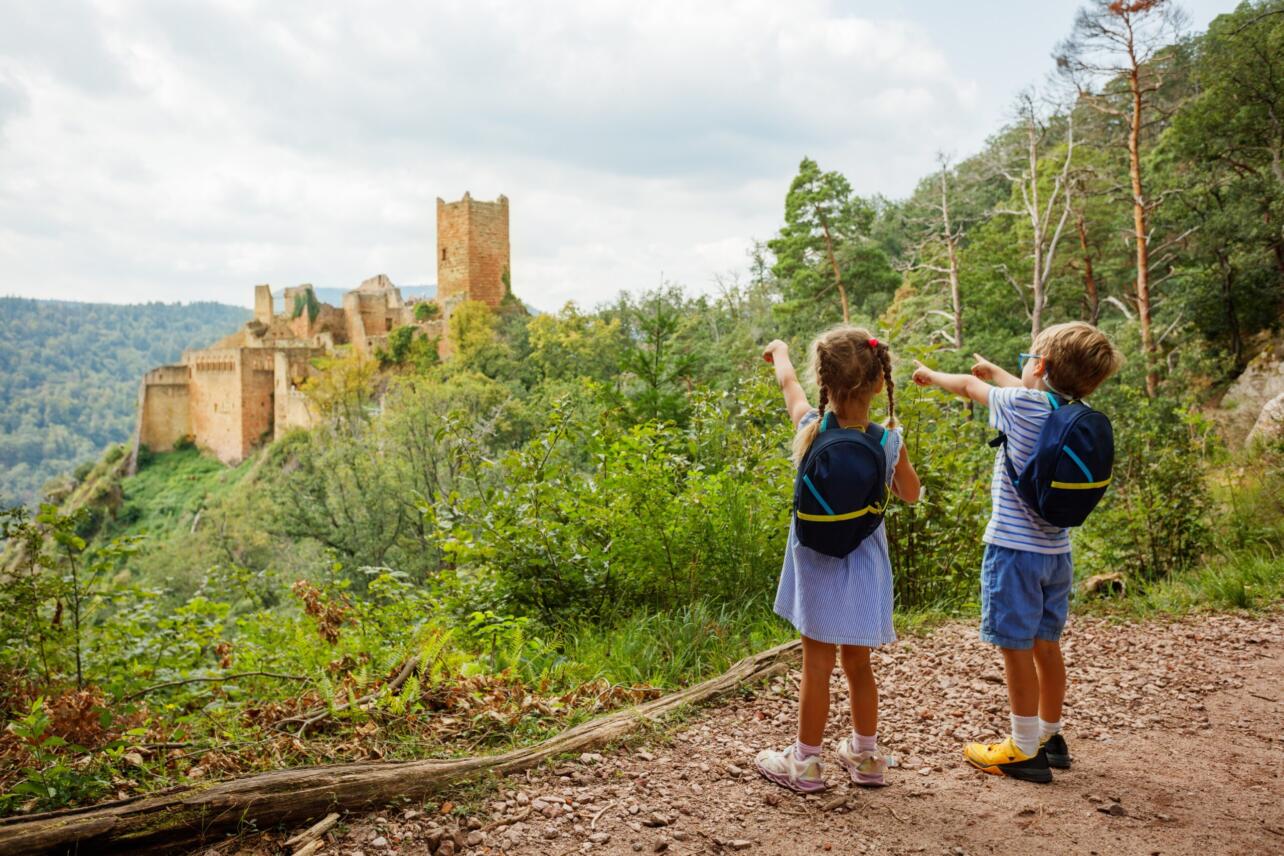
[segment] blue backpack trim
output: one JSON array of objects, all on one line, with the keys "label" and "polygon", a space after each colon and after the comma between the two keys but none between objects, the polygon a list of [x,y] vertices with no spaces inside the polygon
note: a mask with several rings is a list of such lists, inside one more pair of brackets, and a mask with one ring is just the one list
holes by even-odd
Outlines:
[{"label": "blue backpack trim", "polygon": [[825,511],[827,515],[834,515],[834,512],[812,483],[808,475],[803,473],[802,480]]},{"label": "blue backpack trim", "polygon": [[1069,446],[1064,446],[1063,450],[1079,468],[1084,474],[1088,481],[1093,481],[1092,473],[1079,457]]},{"label": "blue backpack trim", "polygon": [[1107,417],[1079,400],[1058,401],[1059,396],[1045,392],[1052,410],[1040,431],[1028,460],[1020,472],[1015,469],[1008,455],[1006,434],[1001,433],[989,444],[994,447],[1003,446],[1005,471],[1025,505],[1050,525],[1064,528],[1081,525],[1103,496],[1111,480],[1114,454],[1113,430]]}]

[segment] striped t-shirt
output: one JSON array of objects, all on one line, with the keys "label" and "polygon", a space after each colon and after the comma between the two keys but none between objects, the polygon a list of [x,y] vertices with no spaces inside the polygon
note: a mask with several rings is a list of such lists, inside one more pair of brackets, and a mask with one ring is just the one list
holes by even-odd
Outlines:
[{"label": "striped t-shirt", "polygon": [[[1050,525],[1028,508],[1011,482],[1004,464],[1005,449],[1001,446],[997,451],[992,480],[992,512],[983,538],[983,542],[1017,550],[1047,554],[1069,553],[1071,549],[1068,530]],[[1031,455],[1040,432],[1051,411],[1051,405],[1045,392],[1023,387],[995,387],[989,393],[990,425],[1007,436],[1006,454],[1010,455],[1013,468],[1019,472]]]}]

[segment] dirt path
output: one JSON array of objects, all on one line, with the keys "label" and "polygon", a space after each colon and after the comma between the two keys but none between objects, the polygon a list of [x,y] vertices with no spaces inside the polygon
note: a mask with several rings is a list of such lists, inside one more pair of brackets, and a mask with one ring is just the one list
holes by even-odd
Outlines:
[{"label": "dirt path", "polygon": [[[1284,615],[1260,617],[1204,616],[1176,623],[1114,624],[1098,619],[1074,618],[1065,640],[1072,685],[1064,719],[1075,767],[1045,786],[981,775],[961,763],[961,741],[998,736],[1007,728],[998,654],[978,641],[972,625],[950,625],[875,654],[882,697],[881,743],[900,761],[883,790],[850,787],[838,766],[828,765],[829,791],[805,799],[770,784],[753,773],[752,758],[759,748],[791,741],[798,673],[704,711],[647,744],[593,756],[504,781],[471,825],[443,846],[440,820],[409,808],[350,818],[320,852],[339,854],[503,853],[508,854],[756,853],[1023,854],[1200,854],[1284,852]],[[836,671],[827,747],[847,734],[845,683]]]}]

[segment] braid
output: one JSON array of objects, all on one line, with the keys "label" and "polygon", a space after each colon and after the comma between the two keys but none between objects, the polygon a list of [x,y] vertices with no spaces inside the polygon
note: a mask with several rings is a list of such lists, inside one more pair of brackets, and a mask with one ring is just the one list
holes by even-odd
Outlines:
[{"label": "braid", "polygon": [[894,396],[894,384],[890,354],[887,344],[880,343],[875,352],[882,369],[889,405],[889,414],[888,427],[895,427],[896,423]]},{"label": "braid", "polygon": [[792,446],[792,458],[795,465],[800,465],[823,425],[829,403],[829,392],[833,379],[824,341],[817,341],[813,350],[811,370],[819,389],[818,418],[800,430],[796,432]]},{"label": "braid", "polygon": [[823,422],[827,409],[830,404],[830,392],[834,380],[830,363],[830,355],[822,343],[816,348],[815,363],[815,378],[819,391],[818,407],[819,411],[819,422],[823,427]]}]

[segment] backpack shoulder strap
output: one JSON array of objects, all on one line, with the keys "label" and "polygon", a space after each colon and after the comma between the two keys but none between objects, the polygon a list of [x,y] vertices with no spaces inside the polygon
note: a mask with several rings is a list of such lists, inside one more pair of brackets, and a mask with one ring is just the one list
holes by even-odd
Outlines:
[{"label": "backpack shoulder strap", "polygon": [[876,422],[871,421],[866,425],[865,433],[881,447],[886,445],[888,431],[885,428]]},{"label": "backpack shoulder strap", "polygon": [[1001,432],[987,444],[994,448],[998,448],[1002,447],[1003,458],[1005,469],[1013,485],[1016,486],[1019,481],[1019,475],[1016,471],[1011,461],[1007,448],[1008,440],[1007,434]]}]

